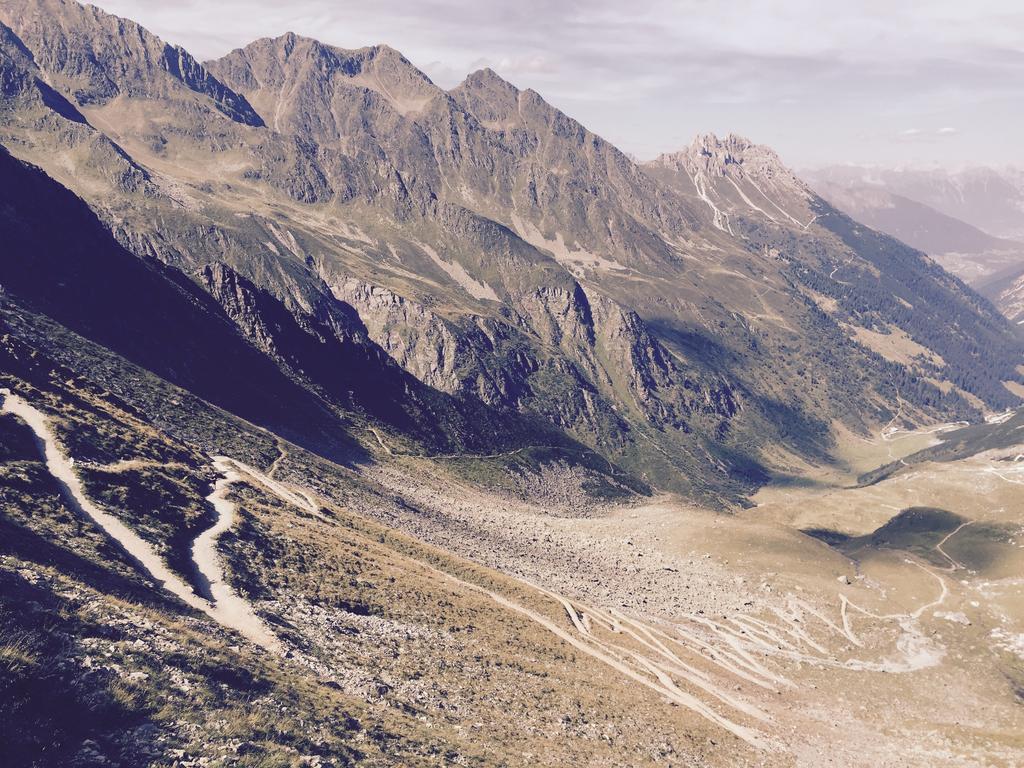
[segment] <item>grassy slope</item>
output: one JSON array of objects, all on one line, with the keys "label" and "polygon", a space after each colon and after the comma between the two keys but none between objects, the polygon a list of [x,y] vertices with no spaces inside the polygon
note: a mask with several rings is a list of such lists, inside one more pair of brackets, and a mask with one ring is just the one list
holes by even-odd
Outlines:
[{"label": "grassy slope", "polygon": [[[1,624],[0,687],[3,691],[0,738],[12,765],[62,765],[92,758],[95,753],[126,764],[226,755],[234,765],[288,765],[307,754],[335,764],[553,765],[575,760],[604,765],[644,765],[676,753],[698,760],[708,744],[701,722],[616,678],[536,626],[440,572],[498,592],[562,622],[561,606],[491,571],[466,563],[334,505],[323,510],[328,522],[312,519],[246,485],[234,487],[241,509],[241,523],[222,540],[234,584],[295,648],[292,658],[279,661],[249,650],[241,641],[153,588],[101,531],[66,510],[26,428],[11,416],[0,420],[0,527]],[[210,478],[193,441],[171,436],[154,422],[179,420],[178,433],[188,435],[188,417],[167,406],[139,412],[104,388],[63,368],[8,331],[3,338],[0,386],[9,386],[60,420],[59,435],[72,454],[103,462],[127,459],[175,460],[179,469],[123,472],[119,488],[94,497],[172,556],[188,508],[196,521],[204,512],[196,499]],[[206,406],[201,419],[223,445],[260,450],[263,432]],[[290,445],[290,466],[325,463]],[[153,513],[163,491],[191,502]],[[145,382],[167,402],[176,390],[154,378]],[[335,466],[327,478],[336,487],[348,475]],[[123,363],[121,379],[138,370]]]}]

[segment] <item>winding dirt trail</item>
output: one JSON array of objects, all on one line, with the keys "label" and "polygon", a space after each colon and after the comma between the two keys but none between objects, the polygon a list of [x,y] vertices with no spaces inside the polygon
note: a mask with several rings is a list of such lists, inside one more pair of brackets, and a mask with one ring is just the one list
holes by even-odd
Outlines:
[{"label": "winding dirt trail", "polygon": [[974,519],[961,524],[954,530],[948,534],[935,546],[935,550],[943,556],[950,564],[947,570],[951,572],[964,568],[963,564],[952,557],[943,549],[944,545],[964,528],[974,523]]},{"label": "winding dirt trail", "polygon": [[189,585],[169,569],[153,547],[112,514],[102,509],[89,500],[69,458],[63,454],[44,414],[22,398],[5,390],[0,390],[3,401],[0,412],[16,415],[29,426],[43,451],[47,469],[56,481],[68,503],[77,514],[89,518],[117,543],[142,570],[157,583],[191,607],[201,611],[225,627],[235,630],[253,642],[272,652],[281,652],[281,644],[252,610],[251,606],[232,592],[225,582],[215,548],[216,538],[232,525],[234,506],[224,498],[228,485],[235,480],[227,477],[218,481],[209,499],[220,517],[213,527],[199,536],[193,547],[197,570],[209,586],[214,603],[197,595]]},{"label": "winding dirt trail", "polygon": [[272,477],[279,467],[281,463],[287,456],[287,452],[281,439],[275,436],[275,447],[278,452],[278,456],[273,461],[266,473],[268,477]]},{"label": "winding dirt trail", "polygon": [[[515,580],[556,602],[565,612],[570,625],[562,627],[553,619],[506,596],[456,576],[417,558],[418,565],[446,581],[486,597],[502,607],[523,616],[581,652],[636,682],[658,693],[674,704],[687,708],[756,749],[770,750],[776,747],[767,736],[757,729],[737,721],[734,716],[765,722],[772,720],[764,711],[729,691],[736,684],[716,679],[695,665],[707,663],[706,651],[698,650],[638,620],[592,608],[522,579]],[[222,493],[234,482],[248,482],[260,486],[279,499],[327,523],[334,523],[320,512],[319,504],[308,490],[273,479],[267,474],[232,458],[217,455],[214,459],[218,471],[224,475]],[[594,623],[626,638],[629,643],[621,643],[596,633]],[[689,662],[669,647],[671,643],[692,656]],[[736,669],[740,676],[763,686],[762,680]],[[714,699],[717,707],[698,696],[697,691]],[[219,529],[225,530],[231,525],[226,514]],[[213,541],[220,531],[212,529],[205,534]],[[735,668],[726,664],[715,668],[730,671]],[[682,689],[681,684],[693,688],[693,692]],[[720,707],[734,714],[722,714]]]},{"label": "winding dirt trail", "polygon": [[312,494],[308,490],[295,487],[274,479],[268,474],[260,471],[236,459],[225,456],[214,456],[213,461],[219,472],[230,474],[231,479],[228,484],[248,480],[262,486],[279,499],[298,508],[328,524],[332,522],[321,514],[319,505]]},{"label": "winding dirt trail", "polygon": [[[671,702],[685,707],[732,734],[757,750],[771,750],[775,747],[768,738],[756,729],[743,725],[721,714],[705,702],[680,688],[658,663],[637,651],[605,641],[595,641],[567,599],[544,590],[539,590],[562,603],[579,635],[574,634],[556,624],[553,620],[498,593],[464,580],[428,564],[418,561],[425,568],[463,587],[488,597],[499,605],[524,616],[583,653],[603,663],[615,671],[660,694]],[[737,702],[724,690],[713,686],[697,684],[722,701],[737,704],[736,708],[763,720],[768,718],[751,706]]]},{"label": "winding dirt trail", "polygon": [[[552,619],[509,598],[417,559],[419,565],[445,580],[490,599],[504,608],[524,616],[563,641],[621,674],[660,694],[673,703],[687,708],[760,751],[774,747],[769,739],[757,730],[735,721],[695,695],[679,687],[677,681],[693,686],[736,713],[764,723],[771,718],[755,706],[731,694],[726,684],[716,683],[705,673],[685,661],[654,636],[654,631],[642,622],[615,614],[609,615],[590,607],[578,609],[569,598],[519,579],[521,583],[556,601],[565,611],[573,631],[561,627]],[[331,522],[321,514],[315,499],[304,489],[285,484],[256,469],[230,457],[216,456],[213,463],[222,477],[209,499],[222,514],[218,524],[198,538],[192,552],[196,561],[204,570],[216,570],[215,539],[233,525],[234,505],[224,499],[230,484],[241,481],[257,484],[278,498],[326,522]],[[626,635],[644,649],[655,652],[653,657],[632,647],[596,637],[591,624],[595,620],[617,632]],[[222,582],[211,582],[211,590],[237,620],[244,619],[250,609],[247,604],[230,593],[218,595],[217,586],[228,587]]]},{"label": "winding dirt trail", "polygon": [[222,477],[215,482],[214,489],[207,499],[217,513],[218,518],[216,523],[197,537],[192,546],[191,553],[196,569],[205,581],[213,602],[211,615],[222,624],[236,629],[249,639],[265,648],[280,652],[282,648],[279,641],[255,613],[250,603],[236,593],[225,580],[220,557],[217,551],[217,541],[221,535],[233,527],[237,505],[227,499],[230,485],[243,479],[222,456],[213,460],[214,467]]},{"label": "winding dirt trail", "polygon": [[[420,567],[457,586],[487,597],[498,605],[520,615],[599,663],[694,713],[757,750],[772,751],[781,747],[765,730],[775,719],[750,696],[757,691],[776,694],[799,687],[774,668],[778,663],[805,664],[864,672],[905,673],[936,664],[940,658],[916,624],[924,611],[942,604],[949,593],[943,577],[911,560],[939,582],[940,595],[910,613],[878,615],[861,608],[840,593],[839,616],[834,620],[799,598],[791,598],[784,607],[772,606],[768,617],[739,614],[717,621],[704,616],[690,616],[678,621],[628,616],[613,609],[600,609],[520,578],[510,577],[551,601],[563,611],[564,624],[507,596],[417,559]],[[305,489],[276,479],[235,459],[219,456],[214,459],[224,490],[234,482],[248,482],[324,522],[335,524],[322,514],[314,496]],[[898,655],[879,658],[837,657],[831,648],[836,642],[846,644],[862,654],[873,654],[853,630],[851,609],[869,621],[896,622],[901,630],[895,649]],[[754,685],[745,693],[738,693],[740,681]],[[218,533],[212,530],[206,533],[213,539]],[[225,520],[223,530],[231,525]]]}]

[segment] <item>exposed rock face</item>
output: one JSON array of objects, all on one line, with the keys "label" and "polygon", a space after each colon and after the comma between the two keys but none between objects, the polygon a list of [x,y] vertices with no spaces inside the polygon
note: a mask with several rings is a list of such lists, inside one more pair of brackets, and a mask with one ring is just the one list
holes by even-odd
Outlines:
[{"label": "exposed rock face", "polygon": [[[404,115],[421,110],[427,102],[441,92],[399,54],[386,46],[349,51],[326,46],[314,40],[290,34],[278,38],[260,40],[209,65],[225,82],[245,93],[268,120],[273,131],[319,146],[340,145],[343,154],[365,163],[372,169],[369,178],[346,178],[350,193],[376,197],[383,192],[400,204],[413,204],[422,212],[433,197],[429,188],[440,187],[436,169],[430,174],[430,155],[422,134]],[[338,168],[334,170],[348,176],[347,169]],[[412,174],[404,166],[414,167]]]},{"label": "exposed rock face", "polygon": [[652,161],[652,165],[660,165],[668,167],[685,167],[692,172],[703,171],[712,176],[731,176],[737,179],[749,177],[759,181],[771,181],[784,178],[793,188],[803,189],[803,185],[783,163],[775,151],[765,145],[758,145],[745,138],[731,133],[722,139],[712,134],[701,134],[696,137],[688,148],[676,153],[664,154]]},{"label": "exposed rock face", "polygon": [[[333,288],[335,294],[353,306],[367,326],[370,337],[407,371],[431,386],[450,393],[474,396],[491,405],[513,405],[551,415],[562,427],[584,434],[600,434],[624,391],[629,393],[625,406],[657,426],[688,431],[690,420],[708,417],[726,420],[735,415],[739,407],[729,386],[724,381],[713,387],[704,386],[694,371],[689,379],[635,313],[623,310],[601,295],[592,302],[580,286],[571,291],[541,288],[519,304],[530,315],[518,318],[518,325],[481,316],[447,320],[389,290],[350,279]],[[582,400],[568,409],[549,397],[551,387],[556,387],[563,399],[582,387]],[[559,349],[562,355],[538,354],[520,328],[529,328],[546,347]]]},{"label": "exposed rock face", "polygon": [[4,123],[12,127],[17,126],[34,131],[54,132],[58,134],[66,156],[73,154],[83,165],[88,166],[92,175],[102,176],[105,182],[122,193],[146,193],[149,180],[149,174],[130,158],[109,138],[91,128],[77,106],[47,83],[47,76],[36,66],[33,55],[9,27],[0,22],[0,94],[3,98],[0,107],[4,114]]},{"label": "exposed rock face", "polygon": [[[689,149],[643,167],[529,90],[521,91],[489,70],[478,71],[447,93],[386,45],[347,51],[291,34],[255,42],[205,66],[125,20],[60,0],[18,0],[0,8],[0,18],[13,28],[3,41],[0,141],[87,199],[123,245],[197,280],[249,341],[296,380],[336,407],[387,421],[388,408],[401,412],[389,425],[433,446],[578,440],[635,474],[663,486],[735,499],[759,473],[763,444],[818,459],[828,451],[833,420],[858,430],[891,420],[897,391],[907,404],[902,416],[972,414],[965,392],[999,408],[1016,400],[997,380],[1014,380],[1020,342],[990,308],[918,253],[856,226],[801,184],[772,151],[738,137],[701,136]],[[867,347],[857,329],[897,329],[930,353],[908,364]],[[996,383],[976,371],[997,370]]]},{"label": "exposed rock face", "polygon": [[510,349],[520,334],[508,324],[483,316],[461,318],[457,323],[443,318],[428,309],[385,288],[350,279],[333,287],[334,294],[354,307],[365,324],[371,338],[401,366],[427,385],[451,394],[472,394],[489,404],[517,403],[523,397],[526,378],[537,369],[537,361],[524,352]]},{"label": "exposed rock face", "polygon": [[[711,135],[698,137],[686,151],[661,157],[647,166],[652,175],[706,205],[714,213],[714,226],[744,241],[767,257],[793,263],[792,280],[804,288],[804,293],[836,320],[846,316],[845,326],[887,329],[896,328],[935,352],[949,368],[938,374],[972,390],[980,391],[972,348],[977,338],[993,334],[1006,342],[1005,328],[986,305],[924,255],[892,239],[883,237],[842,215],[784,166],[773,151],[732,135],[721,140]],[[922,360],[909,380],[900,371],[901,389],[918,388],[921,375],[929,376],[940,367]],[[948,320],[951,314],[965,311],[972,316],[970,332]],[[981,384],[986,396],[1002,401],[1005,389]],[[1004,376],[1009,372],[1006,362],[1019,354],[1013,351],[998,365]],[[886,358],[884,344],[872,349]],[[945,328],[941,339],[933,332],[936,327]],[[901,363],[888,353],[887,362]]]},{"label": "exposed rock face", "polygon": [[717,380],[685,366],[672,357],[635,312],[623,310],[608,300],[598,300],[595,305],[598,351],[610,374],[623,374],[636,406],[650,422],[661,428],[672,428],[690,431],[693,420],[707,417],[724,423],[737,414],[740,405],[730,384],[724,378]]},{"label": "exposed rock face", "polygon": [[[661,203],[657,189],[627,156],[548,104],[533,91],[520,91],[489,70],[477,71],[449,94],[438,88],[396,51],[383,47],[346,51],[290,34],[276,39],[258,41],[207,66],[271,118],[275,130],[323,145],[341,145],[349,155],[390,158],[403,188],[423,213],[438,199],[499,220],[521,236],[528,232],[561,233],[570,251],[622,252],[614,258],[641,258],[646,249],[664,254],[664,245],[655,238],[639,238],[633,217],[669,224],[674,230],[683,227],[687,216],[676,206]],[[594,237],[595,224],[611,236]]]},{"label": "exposed rock face", "polygon": [[[494,435],[485,428],[502,422],[501,416],[480,408],[465,411],[451,398],[439,395],[405,372],[378,346],[370,341],[358,316],[348,306],[328,297],[309,313],[295,307],[289,308],[223,264],[212,264],[202,270],[200,281],[217,303],[252,342],[267,355],[281,362],[290,373],[347,410],[366,413],[381,423],[433,446],[451,450],[479,448],[496,444]],[[472,417],[486,430],[475,436],[466,423]]]},{"label": "exposed rock face", "polygon": [[714,225],[733,234],[729,216],[753,214],[776,223],[803,226],[814,218],[809,206],[812,196],[806,186],[786,167],[772,149],[733,134],[720,138],[712,134],[704,134],[696,137],[689,147],[679,152],[663,154],[646,166],[664,179],[664,174],[680,174],[686,194],[696,194],[714,213]]},{"label": "exposed rock face", "polygon": [[[186,391],[256,423],[296,439],[318,451],[332,451],[346,442],[345,428],[311,393],[290,381],[268,358],[251,347],[204,292],[178,272],[150,259],[140,258],[122,248],[85,204],[38,169],[18,161],[0,147],[0,232],[8,257],[0,260],[0,281],[5,297],[20,300],[67,328],[109,348],[119,356],[153,372]],[[310,423],[319,425],[315,432],[307,430]]]},{"label": "exposed rock face", "polygon": [[181,47],[168,45],[134,22],[107,14],[95,7],[82,5],[71,0],[11,0],[0,7],[0,17],[32,51],[37,64],[51,76],[56,87],[69,93],[81,105],[104,104],[120,95],[150,98],[180,97],[186,89],[209,97],[219,110],[231,118],[247,125],[262,125],[261,121],[243,97],[231,91],[213,77]]},{"label": "exposed rock face", "polygon": [[342,106],[353,97],[365,98],[368,91],[378,97],[376,109],[383,113],[388,107],[403,116],[420,110],[440,92],[427,77],[417,70],[398,52],[386,46],[375,46],[349,51],[325,45],[315,40],[290,33],[274,39],[261,39],[209,65],[231,87],[253,94],[253,101],[268,115],[273,114],[272,127],[280,132],[297,133],[316,139],[337,138],[352,132],[353,126],[343,119],[351,109],[333,115],[327,107]]}]

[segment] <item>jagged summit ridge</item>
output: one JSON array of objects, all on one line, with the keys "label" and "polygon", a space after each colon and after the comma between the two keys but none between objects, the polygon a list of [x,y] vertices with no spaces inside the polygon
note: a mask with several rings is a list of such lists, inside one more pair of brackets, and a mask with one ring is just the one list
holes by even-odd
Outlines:
[{"label": "jagged summit ridge", "polygon": [[490,67],[484,67],[470,73],[454,90],[461,88],[478,87],[495,87],[516,92],[517,93],[521,90],[502,77]]},{"label": "jagged summit ridge", "polygon": [[488,67],[476,71],[467,76],[464,81],[449,92],[456,101],[462,104],[486,126],[500,130],[509,128],[523,123],[520,115],[523,92]]},{"label": "jagged summit ridge", "polygon": [[739,234],[733,224],[738,215],[751,220],[769,221],[772,225],[793,226],[804,232],[814,220],[813,203],[815,195],[782,161],[773,149],[732,133],[722,138],[712,133],[698,134],[689,146],[677,152],[664,154],[644,166],[655,176],[674,185],[686,194],[694,196],[711,210],[713,226],[733,236]]},{"label": "jagged summit ridge", "polygon": [[225,86],[183,48],[165,42],[135,22],[109,14],[93,6],[81,5],[71,0],[5,0],[0,6],[0,19],[32,50],[36,64],[54,78],[53,86],[58,90],[68,90],[80,106],[91,105],[103,106],[121,95],[139,98],[165,98],[176,92],[189,91],[210,98],[215,108],[233,120],[249,126],[261,126],[262,121],[245,98]]},{"label": "jagged summit ridge", "polygon": [[269,57],[282,65],[287,64],[293,57],[315,61],[321,67],[321,71],[326,77],[337,70],[350,77],[356,77],[365,71],[376,68],[383,68],[409,75],[429,86],[434,85],[426,74],[417,68],[400,52],[384,43],[352,49],[347,49],[326,44],[316,39],[289,31],[279,36],[261,38],[231,52],[225,58],[208,62],[204,65],[211,68],[221,65],[222,61],[240,58],[247,60]]},{"label": "jagged summit ridge", "polygon": [[712,133],[704,133],[696,136],[689,146],[678,152],[661,154],[650,164],[668,167],[685,167],[692,172],[700,170],[713,176],[732,176],[736,178],[751,176],[756,179],[772,179],[783,177],[799,185],[799,181],[795,175],[782,161],[776,152],[769,146],[755,143],[746,137],[731,133],[722,138]]},{"label": "jagged summit ridge", "polygon": [[[287,87],[295,99],[307,102],[308,108],[318,109],[337,96],[339,87],[362,88],[382,96],[398,113],[407,114],[419,111],[432,99],[444,93],[429,78],[398,51],[386,45],[374,45],[351,50],[328,45],[314,39],[289,32],[276,38],[262,38],[233,51],[223,58],[208,62],[206,66],[234,88],[247,93],[257,92],[253,98],[258,104],[260,96]],[[279,114],[275,103],[274,114]]]}]

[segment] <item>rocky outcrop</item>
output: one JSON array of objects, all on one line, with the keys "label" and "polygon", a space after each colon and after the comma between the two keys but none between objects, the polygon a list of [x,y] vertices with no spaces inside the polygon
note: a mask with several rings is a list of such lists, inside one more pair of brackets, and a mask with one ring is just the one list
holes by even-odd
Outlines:
[{"label": "rocky outcrop", "polygon": [[[612,417],[618,402],[659,428],[687,431],[708,418],[724,423],[737,414],[740,406],[731,387],[723,380],[708,386],[696,370],[687,371],[660,344],[636,313],[624,310],[602,295],[592,300],[578,283],[570,289],[542,288],[518,301],[518,327],[537,335],[545,353],[533,351],[527,337],[513,325],[481,316],[467,316],[453,322],[385,288],[350,279],[332,286],[334,294],[354,307],[367,328],[370,338],[403,368],[425,384],[452,394],[475,397],[490,405],[541,411],[561,426],[582,434],[618,433],[618,442],[627,438],[628,423]],[[557,402],[544,402],[553,391],[559,393]],[[622,392],[630,397],[622,404]]]},{"label": "rocky outcrop", "polygon": [[679,152],[663,154],[651,162],[651,166],[684,168],[693,173],[704,172],[712,176],[730,176],[736,179],[751,178],[757,181],[773,182],[783,180],[795,190],[804,190],[804,185],[783,163],[776,152],[768,146],[756,144],[744,137],[733,134],[721,138],[709,133],[696,136],[690,146]]},{"label": "rocky outcrop", "polygon": [[[211,264],[203,269],[199,279],[218,304],[251,342],[286,368],[295,377],[331,402],[367,417],[425,445],[429,449],[444,452],[495,452],[526,444],[550,445],[571,444],[563,435],[551,434],[549,426],[519,417],[495,386],[477,386],[471,397],[466,397],[466,384],[453,397],[417,378],[401,366],[373,339],[352,307],[330,296],[308,312],[294,306],[289,307],[223,264]],[[421,351],[429,349],[432,334],[428,331],[423,339],[413,338],[411,348]],[[359,291],[354,289],[352,297],[358,299]],[[496,369],[494,359],[486,362]],[[465,361],[459,360],[460,373]]]},{"label": "rocky outcrop", "polygon": [[[735,236],[745,229],[738,220],[742,217],[756,223],[798,228],[805,231],[815,219],[811,206],[813,195],[803,182],[784,165],[773,149],[733,134],[720,138],[712,134],[697,135],[690,146],[679,152],[663,154],[645,166],[651,175],[669,184],[698,203],[705,204],[712,213],[714,226]],[[732,227],[735,220],[739,229]]]},{"label": "rocky outcrop", "polygon": [[650,422],[661,428],[672,428],[690,432],[694,421],[709,418],[719,423],[726,423],[739,412],[740,404],[732,387],[726,380],[713,378],[675,359],[653,335],[638,315],[603,298],[594,302],[596,338],[595,345],[610,377],[621,377],[632,397],[635,405]]},{"label": "rocky outcrop", "polygon": [[515,407],[526,397],[528,377],[539,367],[520,335],[506,323],[484,316],[465,316],[457,322],[443,318],[430,310],[385,288],[350,279],[332,286],[333,294],[351,305],[365,324],[371,339],[404,369],[427,385],[450,394],[472,395],[487,404]]},{"label": "rocky outcrop", "polygon": [[92,128],[77,107],[46,82],[46,76],[36,65],[32,54],[10,28],[0,22],[0,114],[0,138],[12,135],[16,126],[59,136],[62,142],[71,148],[75,159],[114,188],[125,193],[147,193],[151,187],[149,174],[106,136]]}]

